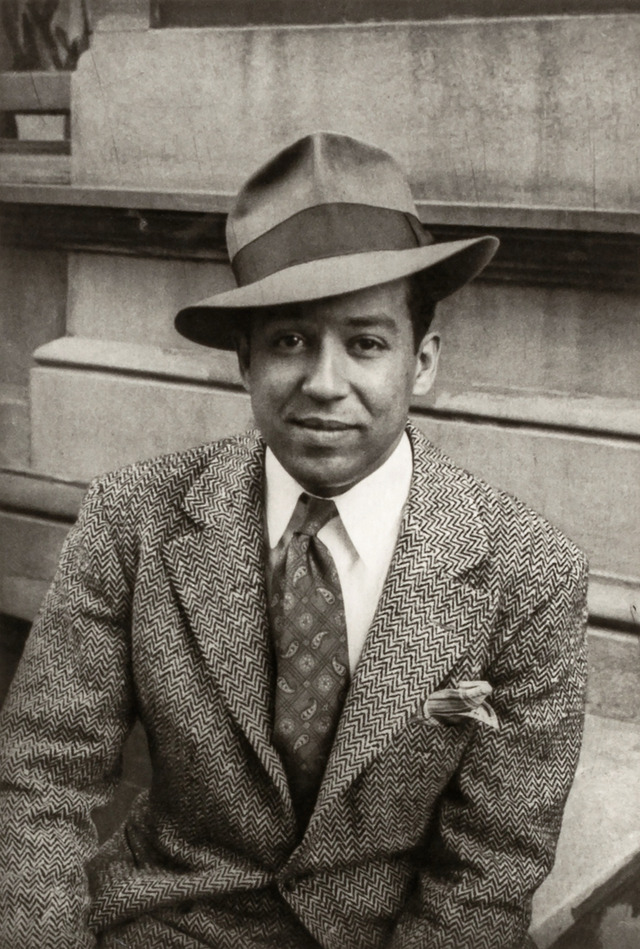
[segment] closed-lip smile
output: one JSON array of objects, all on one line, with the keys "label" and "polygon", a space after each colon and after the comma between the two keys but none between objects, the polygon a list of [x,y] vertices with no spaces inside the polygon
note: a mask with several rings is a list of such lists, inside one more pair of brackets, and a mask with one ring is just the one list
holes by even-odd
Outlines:
[{"label": "closed-lip smile", "polygon": [[338,420],[313,416],[304,416],[302,417],[294,417],[290,418],[290,422],[301,427],[317,431],[336,432],[350,430],[356,426]]}]

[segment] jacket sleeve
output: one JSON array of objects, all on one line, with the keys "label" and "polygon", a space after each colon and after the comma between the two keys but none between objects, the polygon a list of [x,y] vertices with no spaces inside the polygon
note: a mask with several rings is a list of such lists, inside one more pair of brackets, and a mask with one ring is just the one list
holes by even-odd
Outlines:
[{"label": "jacket sleeve", "polygon": [[102,485],[96,481],[86,497],[78,520],[65,541],[56,576],[25,646],[25,650],[0,717],[0,949],[78,949],[95,945],[85,921],[89,900],[85,866],[98,845],[90,812],[110,800],[120,772],[122,746],[132,723],[133,711],[128,632],[130,595],[105,512]]},{"label": "jacket sleeve", "polygon": [[501,723],[498,731],[482,725],[468,725],[474,731],[458,770],[442,798],[434,831],[422,866],[417,889],[397,922],[390,945],[396,949],[515,949],[524,945],[531,914],[531,896],[551,870],[564,807],[577,765],[582,734],[586,672],[585,638],[587,565],[580,553],[565,571],[557,570],[554,588],[524,618],[512,620],[498,639],[499,647],[487,675],[494,688],[491,701]]}]

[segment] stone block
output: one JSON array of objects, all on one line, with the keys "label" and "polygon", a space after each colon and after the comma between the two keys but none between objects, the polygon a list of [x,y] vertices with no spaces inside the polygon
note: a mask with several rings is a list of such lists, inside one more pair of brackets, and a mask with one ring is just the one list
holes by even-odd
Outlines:
[{"label": "stone block", "polygon": [[454,394],[473,388],[484,392],[592,395],[640,399],[640,377],[637,354],[640,349],[640,296],[636,293],[525,286],[476,282],[439,304],[434,327],[442,332],[442,347],[436,393]]},{"label": "stone block", "polygon": [[4,183],[29,184],[69,184],[71,179],[71,162],[68,154],[28,153],[30,154],[5,152],[0,154],[0,180]]},{"label": "stone block", "polygon": [[67,284],[67,265],[66,254],[62,252],[3,246],[0,255],[0,326],[3,342],[0,352],[0,384],[27,386],[33,350],[64,333]]},{"label": "stone block", "polygon": [[50,521],[36,517],[8,512],[0,512],[0,612],[27,620],[33,619],[55,571],[61,548],[69,528],[68,524]]},{"label": "stone block", "polygon": [[327,128],[352,134],[392,149],[409,173],[419,198],[449,202],[627,209],[633,201],[639,176],[636,103],[640,84],[640,19],[632,15],[458,20],[287,28],[274,27],[98,33],[72,78],[74,184],[234,192],[240,182],[277,148],[312,129]]},{"label": "stone block", "polygon": [[588,698],[590,711],[601,716],[640,723],[640,635],[636,633],[621,633],[595,627],[590,629],[589,642],[589,675]]},{"label": "stone block", "polygon": [[83,480],[134,461],[189,447],[246,429],[252,423],[248,397],[241,393],[204,386],[182,384],[104,373],[42,367],[32,371],[31,403],[32,409],[32,462],[34,470],[59,477]]},{"label": "stone block", "polygon": [[26,467],[29,462],[29,413],[28,394],[26,386],[0,384],[0,467]]},{"label": "stone block", "polygon": [[640,508],[640,444],[622,439],[592,437],[540,430],[533,427],[503,425],[457,420],[442,420],[421,415],[414,417],[419,427],[455,461],[490,483],[517,496],[562,529],[589,554],[593,571],[631,577],[638,576],[638,543]]},{"label": "stone block", "polygon": [[227,264],[95,254],[69,254],[69,273],[68,328],[72,335],[134,343],[154,344],[160,347],[200,349],[179,335],[173,325],[175,314],[183,306],[235,286],[235,281]]},{"label": "stone block", "polygon": [[92,22],[93,31],[115,32],[134,30],[145,30],[149,28],[150,20],[150,0],[92,0],[91,8]]}]

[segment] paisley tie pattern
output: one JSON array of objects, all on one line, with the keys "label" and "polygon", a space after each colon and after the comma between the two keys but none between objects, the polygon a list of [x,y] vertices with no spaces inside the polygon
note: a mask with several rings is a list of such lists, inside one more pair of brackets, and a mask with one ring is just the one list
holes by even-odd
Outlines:
[{"label": "paisley tie pattern", "polygon": [[331,747],[349,683],[348,647],[344,607],[338,574],[331,554],[316,535],[338,513],[334,502],[328,499],[313,498],[303,494],[299,500],[306,508],[301,526],[295,529],[284,556],[274,572],[271,588],[270,613],[276,651],[276,684],[273,740],[283,760],[300,825],[304,829],[312,812]]}]

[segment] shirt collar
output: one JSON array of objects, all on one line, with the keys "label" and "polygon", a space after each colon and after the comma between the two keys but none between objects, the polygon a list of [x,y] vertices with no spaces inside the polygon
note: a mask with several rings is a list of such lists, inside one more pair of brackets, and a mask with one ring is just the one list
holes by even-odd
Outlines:
[{"label": "shirt collar", "polygon": [[[387,460],[377,469],[346,492],[334,498],[342,524],[359,557],[366,563],[371,563],[375,558],[375,551],[381,538],[392,530],[397,531],[402,509],[409,493],[413,465],[411,445],[405,432],[397,446]],[[273,548],[278,544],[288,525],[299,497],[304,490],[281,465],[271,450],[267,447],[265,464],[266,486],[266,516],[269,546]]]}]

